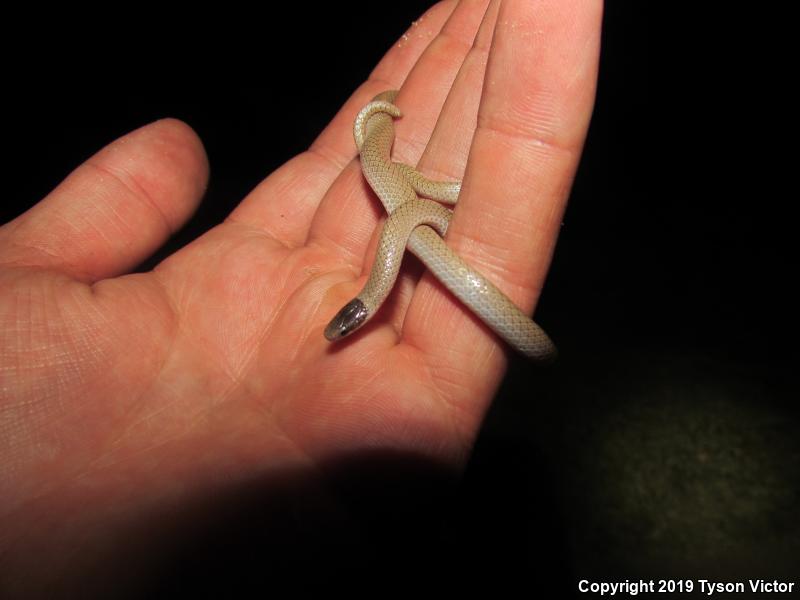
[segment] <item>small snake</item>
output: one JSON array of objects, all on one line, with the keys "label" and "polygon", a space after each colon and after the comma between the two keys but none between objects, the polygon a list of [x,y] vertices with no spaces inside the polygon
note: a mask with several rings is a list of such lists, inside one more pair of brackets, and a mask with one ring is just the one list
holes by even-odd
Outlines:
[{"label": "small snake", "polygon": [[433,200],[455,205],[461,186],[461,182],[438,182],[427,179],[410,166],[390,161],[390,153],[394,138],[393,118],[402,116],[399,108],[393,104],[397,91],[388,91],[380,94],[360,111],[354,123],[354,135],[360,154],[363,173],[389,215],[383,227],[373,268],[365,285],[356,297],[345,305],[330,322],[323,333],[328,340],[335,341],[352,333],[373,317],[390,292],[396,280],[406,247],[421,260],[437,279],[515,350],[535,361],[552,361],[558,352],[546,333],[485,277],[469,266],[448,247],[442,240],[453,212]]}]

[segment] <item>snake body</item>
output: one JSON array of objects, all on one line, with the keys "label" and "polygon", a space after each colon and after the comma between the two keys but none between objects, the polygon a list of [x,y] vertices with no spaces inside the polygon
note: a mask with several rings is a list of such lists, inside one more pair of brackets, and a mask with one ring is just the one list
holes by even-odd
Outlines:
[{"label": "snake body", "polygon": [[359,112],[354,125],[354,136],[359,149],[363,173],[389,215],[383,227],[373,268],[366,283],[358,295],[341,309],[325,329],[325,337],[332,341],[343,338],[362,326],[376,313],[395,283],[406,247],[421,260],[437,279],[488,326],[517,351],[534,361],[552,361],[556,355],[555,346],[545,332],[485,277],[468,265],[445,244],[442,238],[453,212],[433,200],[454,205],[460,192],[461,182],[438,182],[427,179],[411,166],[393,162],[390,155],[394,137],[393,119],[402,115],[393,102],[397,91],[388,91],[380,94]]}]

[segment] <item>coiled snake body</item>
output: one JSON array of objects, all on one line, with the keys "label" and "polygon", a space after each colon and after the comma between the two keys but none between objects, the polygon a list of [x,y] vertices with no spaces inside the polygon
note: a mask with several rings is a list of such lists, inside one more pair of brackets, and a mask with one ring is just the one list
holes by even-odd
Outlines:
[{"label": "coiled snake body", "polygon": [[552,361],[556,355],[555,346],[545,332],[487,279],[468,265],[447,246],[441,236],[445,234],[452,212],[434,200],[455,205],[461,186],[460,182],[438,182],[427,179],[412,167],[391,161],[390,153],[394,138],[393,118],[401,116],[400,110],[392,103],[398,92],[388,91],[380,94],[359,112],[354,125],[354,136],[359,149],[363,173],[389,215],[383,227],[373,268],[366,283],[358,295],[341,309],[325,329],[325,337],[332,341],[343,338],[362,326],[376,313],[395,283],[406,247],[419,258],[441,283],[512,347],[528,358],[537,361]]}]

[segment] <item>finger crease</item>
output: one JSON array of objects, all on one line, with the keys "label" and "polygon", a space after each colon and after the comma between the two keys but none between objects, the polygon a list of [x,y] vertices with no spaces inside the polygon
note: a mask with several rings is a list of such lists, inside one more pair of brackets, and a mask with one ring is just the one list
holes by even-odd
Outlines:
[{"label": "finger crease", "polygon": [[170,236],[176,229],[158,203],[153,197],[135,178],[125,171],[121,169],[116,169],[106,164],[89,160],[85,164],[96,170],[111,177],[136,198],[151,208],[153,212],[157,215],[163,223]]}]

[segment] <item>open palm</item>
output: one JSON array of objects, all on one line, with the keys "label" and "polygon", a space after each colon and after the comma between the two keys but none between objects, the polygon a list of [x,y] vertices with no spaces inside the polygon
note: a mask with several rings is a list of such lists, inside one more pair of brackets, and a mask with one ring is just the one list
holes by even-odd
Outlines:
[{"label": "open palm", "polygon": [[464,178],[464,188],[447,237],[447,243],[525,309],[533,307],[544,279],[592,107],[599,36],[599,7],[579,3],[500,3],[446,1],[434,6],[388,54],[311,147],[264,180],[225,221],[147,273],[125,275],[189,217],[201,196],[208,176],[204,152],[194,133],[179,121],[160,121],[132,133],[99,152],[35,207],[0,230],[0,396],[0,565],[17,573],[21,590],[42,571],[56,574],[74,568],[78,556],[100,555],[108,536],[161,502],[179,503],[230,482],[289,466],[310,466],[366,448],[410,450],[457,466],[463,462],[506,364],[505,350],[496,338],[411,260],[382,314],[354,338],[333,346],[322,337],[323,326],[361,287],[370,266],[382,210],[362,178],[351,131],[354,114],[380,90],[401,88],[394,160],[414,164],[432,179]]}]

